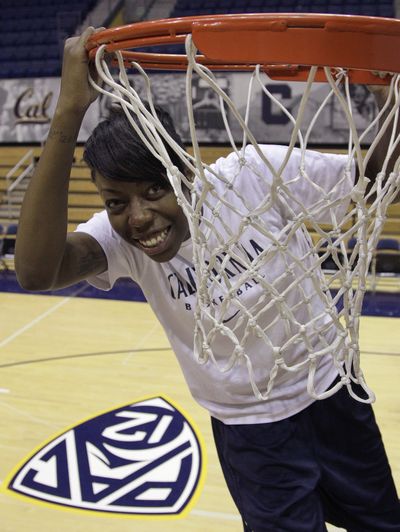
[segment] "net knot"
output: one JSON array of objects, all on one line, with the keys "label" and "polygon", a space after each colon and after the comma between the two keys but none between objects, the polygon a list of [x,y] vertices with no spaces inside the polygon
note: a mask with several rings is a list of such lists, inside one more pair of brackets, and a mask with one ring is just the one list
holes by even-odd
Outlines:
[{"label": "net knot", "polygon": [[236,345],[234,351],[234,356],[238,364],[245,363],[247,358],[244,350],[242,346],[240,345]]},{"label": "net knot", "polygon": [[248,270],[248,278],[257,278],[258,276],[258,272],[256,267],[250,267]]},{"label": "net knot", "polygon": [[386,175],[386,172],[382,170],[377,173],[377,180],[379,181],[383,181]]},{"label": "net knot", "polygon": [[335,79],[338,79],[343,77],[346,76],[347,70],[341,67],[335,67],[335,70],[332,72]]},{"label": "net knot", "polygon": [[[358,351],[358,347],[357,342],[353,341],[351,338],[347,337],[345,341],[346,348],[350,351],[356,352]],[[354,320],[351,320],[351,326],[353,326],[353,324]]]},{"label": "net knot", "polygon": [[208,268],[204,267],[200,269],[201,275],[202,278],[204,279],[208,278],[209,272],[208,273]]},{"label": "net knot", "polygon": [[[365,193],[364,188],[359,178],[358,185],[353,188],[350,195],[351,200],[356,204],[360,204],[364,201]],[[366,184],[370,182],[368,178],[364,176],[364,179]]]},{"label": "net knot", "polygon": [[221,247],[221,249],[220,247],[222,253],[228,253],[230,251],[230,247],[228,243],[224,243]]},{"label": "net knot", "polygon": [[[334,239],[337,240],[335,241],[340,240],[342,236],[341,229],[340,227],[335,227],[337,228],[334,228],[330,231],[332,240]],[[335,244],[333,245],[337,246],[338,245],[336,241]],[[331,243],[330,248],[332,245]]]},{"label": "net knot", "polygon": [[256,328],[257,326],[257,320],[254,318],[250,318],[248,322],[248,326],[252,328]]},{"label": "net knot", "polygon": [[352,287],[352,282],[351,280],[347,280],[343,282],[343,288],[345,291],[349,291]]},{"label": "net knot", "polygon": [[281,357],[281,348],[278,346],[274,346],[272,349],[273,354],[275,361],[276,364],[281,364],[281,362],[279,362],[283,360],[283,357]]},{"label": "net knot", "polygon": [[176,177],[180,177],[181,173],[179,169],[176,165],[171,165],[168,169],[169,173],[173,176]]},{"label": "net knot", "polygon": [[209,345],[205,342],[203,342],[202,347],[202,351],[203,355],[205,355],[208,359],[211,355],[212,357],[212,351]]}]

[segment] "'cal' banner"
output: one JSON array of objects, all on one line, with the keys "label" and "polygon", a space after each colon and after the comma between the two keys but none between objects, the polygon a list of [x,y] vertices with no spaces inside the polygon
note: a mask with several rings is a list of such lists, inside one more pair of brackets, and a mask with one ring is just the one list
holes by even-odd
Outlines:
[{"label": "'cal' banner", "polygon": [[[42,142],[47,135],[57,100],[60,82],[60,78],[24,78],[0,80],[0,142],[22,142],[31,143]],[[259,143],[287,143],[293,131],[293,124],[290,118],[297,116],[306,85],[302,82],[290,82],[275,81],[265,77],[265,85],[256,84],[252,87],[251,104],[248,110],[248,126]],[[347,146],[349,127],[337,98],[333,97],[329,84],[315,83],[312,87],[310,97],[302,115],[302,131],[306,131],[312,121],[313,126],[308,133],[310,143],[317,145],[333,144]],[[225,144],[230,142],[218,96],[203,80],[195,77],[192,81],[192,97],[197,139],[200,143]],[[179,134],[185,143],[191,143],[190,128],[186,103],[186,77],[184,73],[149,73],[152,86],[152,96],[156,104],[168,110],[178,128]],[[371,124],[377,113],[375,101],[368,88],[362,85],[351,85],[349,90],[352,101],[352,115],[356,129],[360,133]],[[244,119],[246,112],[250,77],[248,73],[226,73],[215,73],[218,82]],[[112,99],[101,94],[88,110],[79,133],[79,141],[84,143],[98,122],[106,117],[112,104]],[[236,142],[243,142],[243,130],[229,109],[224,110],[233,137]],[[131,75],[130,82],[141,98],[147,100],[147,83],[141,75]],[[374,127],[362,141],[371,142],[374,137]]]},{"label": "'cal' banner", "polygon": [[[23,78],[21,79],[0,79],[0,143],[42,143],[47,136],[58,98],[60,78]],[[79,141],[85,141],[99,120],[99,104],[97,100],[88,110],[79,134]]]}]

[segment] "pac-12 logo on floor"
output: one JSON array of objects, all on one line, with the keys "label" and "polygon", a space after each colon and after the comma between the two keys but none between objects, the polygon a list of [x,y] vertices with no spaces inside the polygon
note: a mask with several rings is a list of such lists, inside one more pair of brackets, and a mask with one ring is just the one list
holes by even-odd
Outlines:
[{"label": "pac-12 logo on floor", "polygon": [[76,509],[141,516],[182,516],[198,490],[202,476],[203,456],[198,433],[176,406],[162,397],[153,397],[104,413],[77,425],[51,440],[32,455],[12,475],[7,485],[7,489],[39,501],[52,503]]}]

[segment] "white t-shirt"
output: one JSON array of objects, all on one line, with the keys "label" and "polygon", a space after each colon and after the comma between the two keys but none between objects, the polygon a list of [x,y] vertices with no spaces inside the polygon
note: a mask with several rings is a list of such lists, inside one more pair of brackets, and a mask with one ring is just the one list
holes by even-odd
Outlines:
[{"label": "white t-shirt", "polygon": [[[108,271],[87,280],[101,290],[110,290],[118,278],[128,277],[137,282],[164,329],[180,364],[193,397],[215,417],[228,424],[244,424],[270,422],[289,417],[305,408],[315,400],[307,392],[308,367],[296,372],[278,370],[272,391],[267,400],[259,400],[253,393],[246,364],[236,364],[228,371],[222,373],[211,359],[202,365],[195,359],[193,347],[194,311],[197,292],[194,276],[191,239],[184,242],[176,256],[168,262],[158,263],[124,240],[111,228],[106,211],[101,211],[85,223],[78,226],[77,231],[86,232],[96,239],[102,247],[108,260]],[[322,194],[332,199],[335,215],[339,220],[346,213],[348,205],[348,192],[353,187],[354,171],[347,156],[307,151],[303,167],[312,181],[298,171],[302,160],[300,150],[294,149],[282,173],[284,186],[275,189],[276,197],[272,208],[262,215],[263,223],[270,233],[282,234],[288,220],[296,218],[304,206],[318,205]],[[317,327],[325,333],[313,336],[308,346],[301,340],[289,345],[284,355],[289,365],[296,364],[307,358],[311,346],[315,351],[334,344],[339,334],[315,289],[315,280],[306,276],[301,283],[292,286],[291,281],[304,271],[293,265],[293,256],[308,262],[310,244],[306,234],[299,230],[288,239],[287,249],[273,254],[261,276],[269,282],[285,297],[300,327]],[[212,167],[214,173],[227,177],[235,176],[234,186],[245,200],[239,199],[220,180],[210,175],[218,196],[222,194],[228,203],[236,203],[237,212],[222,207],[218,217],[213,220],[212,205],[204,209],[203,215],[216,226],[223,220],[218,232],[223,233],[223,225],[234,229],[240,223],[244,200],[250,213],[256,211],[261,199],[271,192],[272,173],[251,145],[246,148],[246,166],[241,166],[236,153],[220,159]],[[255,379],[262,392],[273,364],[272,350],[255,334],[250,336],[244,346],[252,362]],[[284,346],[296,330],[288,331],[277,305],[264,300],[265,310],[260,314],[272,346]],[[237,250],[252,260],[271,246],[271,239],[249,226],[242,234],[237,245]],[[315,379],[317,393],[325,392],[338,373],[329,354],[319,358]],[[263,290],[256,279],[249,279],[237,289],[237,296],[246,307],[259,305]],[[264,145],[260,147],[267,156],[272,168],[279,169],[285,158],[287,147]],[[224,336],[216,337],[212,347],[217,360],[223,366],[232,352],[232,346]],[[235,305],[224,310],[223,319],[233,328],[240,329]],[[231,261],[226,267],[231,280],[242,272],[240,261]],[[320,208],[319,220],[329,222],[328,210]],[[223,297],[215,293],[212,304],[217,307],[223,302]],[[207,242],[209,249],[213,249],[215,237],[211,233]],[[306,304],[298,304],[299,297],[308,299]]]}]

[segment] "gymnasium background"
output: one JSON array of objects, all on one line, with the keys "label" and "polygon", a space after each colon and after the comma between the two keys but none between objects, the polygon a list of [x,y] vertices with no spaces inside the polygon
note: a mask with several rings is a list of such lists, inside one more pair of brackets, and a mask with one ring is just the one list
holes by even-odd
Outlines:
[{"label": "gymnasium background", "polygon": [[[40,154],[54,110],[59,89],[63,41],[89,25],[110,27],[137,21],[179,16],[215,13],[264,12],[317,12],[396,17],[400,16],[399,2],[379,0],[0,0],[0,406],[0,485],[3,489],[11,469],[51,437],[81,420],[149,395],[166,394],[183,407],[203,435],[207,458],[207,476],[201,493],[183,519],[175,521],[156,520],[140,522],[136,529],[141,531],[181,531],[240,532],[241,523],[225,486],[215,453],[207,415],[191,398],[163,333],[149,310],[139,288],[123,279],[107,294],[82,283],[66,290],[32,295],[21,290],[15,278],[13,256],[21,201]],[[362,339],[363,357],[369,383],[377,394],[376,410],[398,487],[400,481],[399,412],[398,385],[399,379],[400,255],[399,246],[392,250],[390,260],[376,278],[369,277],[363,312]],[[0,532],[91,532],[124,532],[133,529],[129,519],[114,520],[92,515],[59,513],[57,508],[37,507],[25,500],[15,500],[0,492]],[[69,231],[103,208],[82,159],[83,143],[99,120],[107,115],[108,101],[101,97],[90,108],[80,132],[71,179],[69,202]],[[194,80],[193,98],[203,157],[208,163],[230,151],[227,135],[213,96],[201,82]],[[257,88],[252,94],[250,122],[257,141],[267,143],[286,143],[292,128],[287,117]],[[156,73],[152,76],[155,102],[167,108],[175,120],[184,141],[190,142],[185,107],[185,74]],[[341,150],[345,147],[347,128],[333,101],[325,107],[314,127],[310,144],[317,149]],[[363,86],[352,87],[355,124],[362,129],[377,115],[373,98]],[[299,83],[278,82],[266,79],[266,86],[294,116],[305,85]],[[245,109],[248,75],[239,73],[216,74],[221,84],[241,111]],[[398,204],[390,206],[382,237],[398,244],[400,237],[400,208]],[[317,83],[311,92],[315,110],[326,95],[327,87]],[[143,92],[143,79],[132,74],[132,82],[139,93]],[[241,133],[231,120],[236,141],[241,139]]]}]

